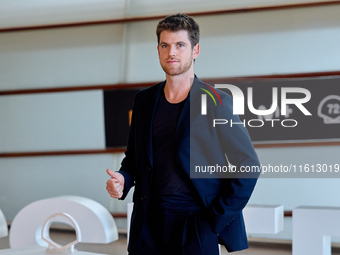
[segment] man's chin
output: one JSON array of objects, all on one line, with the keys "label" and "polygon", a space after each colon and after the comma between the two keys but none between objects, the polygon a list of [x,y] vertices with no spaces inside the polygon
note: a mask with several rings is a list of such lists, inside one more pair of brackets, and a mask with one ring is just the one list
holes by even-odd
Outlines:
[{"label": "man's chin", "polygon": [[174,76],[181,74],[182,73],[178,70],[173,70],[165,68],[163,68],[164,71],[167,75]]},{"label": "man's chin", "polygon": [[180,75],[187,72],[190,68],[186,69],[187,70],[179,69],[171,69],[163,68],[164,72],[168,75],[171,76],[175,76]]}]

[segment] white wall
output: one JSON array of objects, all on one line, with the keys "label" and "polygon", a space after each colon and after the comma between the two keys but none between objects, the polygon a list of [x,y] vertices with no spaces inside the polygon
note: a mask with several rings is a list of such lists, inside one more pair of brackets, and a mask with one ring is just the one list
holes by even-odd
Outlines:
[{"label": "white wall", "polygon": [[0,81],[0,90],[9,90],[29,88],[39,88],[60,87],[101,84],[110,84],[118,82],[120,69],[120,57],[122,37],[122,24],[109,25],[41,30],[25,31],[0,34],[1,45],[0,50],[0,68],[1,72]]},{"label": "white wall", "polygon": [[105,147],[104,121],[103,106],[103,98],[102,91],[79,91],[81,92],[61,93],[49,93],[5,96],[0,98],[0,118],[5,121],[1,124],[0,141],[0,152],[70,150],[91,148],[96,149],[101,149]]},{"label": "white wall", "polygon": [[34,25],[49,24],[68,23],[93,20],[104,20],[116,18],[120,18],[124,16],[125,2],[124,0],[57,0],[53,1],[33,0],[28,1],[24,0],[18,0],[14,1],[6,0],[0,0],[0,23],[3,28],[11,27],[34,26]]},{"label": "white wall", "polygon": [[[155,29],[157,20],[124,24],[102,25],[19,32],[0,33],[0,90],[77,86],[131,82],[159,81],[165,79],[157,59]],[[195,64],[195,71],[200,78],[330,71],[340,70],[340,5],[201,17],[196,18],[201,28],[201,53]],[[102,93],[98,91],[88,91],[14,96],[0,96],[0,152],[48,150],[97,149],[105,148]],[[0,158],[0,207],[8,220],[12,220],[20,208],[35,200],[58,195],[82,195],[96,200],[111,210],[123,211],[125,204],[109,198],[105,190],[106,168],[118,169],[122,154],[112,155],[61,156],[52,157]],[[97,7],[93,9],[93,4],[77,1],[61,1],[53,8],[37,0],[19,7],[11,1],[0,0],[0,25],[4,27],[65,22],[118,18],[124,15],[130,16],[204,10],[206,1],[186,1],[170,6],[168,1],[158,1],[156,6],[153,1],[96,1]],[[338,179],[260,179],[250,203],[261,204],[284,204],[286,211],[301,205],[339,206],[340,185]],[[287,162],[327,164],[337,162],[340,146],[283,148],[277,149],[257,149],[262,162],[280,163],[284,157]],[[209,1],[211,9],[266,5],[273,1],[217,1]],[[1,14],[13,12],[14,18]],[[295,1],[274,1],[279,4]],[[19,15],[26,10],[26,16]],[[282,237],[289,239],[289,234]]]},{"label": "white wall", "polygon": [[[318,206],[340,206],[340,199],[338,195],[340,192],[340,179],[336,178],[294,178],[293,175],[289,175],[290,178],[260,178],[249,203],[253,204],[284,205],[284,210],[291,210],[296,207],[303,205]],[[283,166],[292,164],[297,166],[307,164],[311,165],[322,164],[332,165],[340,163],[339,160],[340,146],[326,146],[322,147],[295,147],[291,148],[261,149],[256,149],[262,165],[269,165]],[[276,235],[255,234],[251,237],[291,240],[292,236],[292,223],[291,218],[285,218],[284,223],[284,231]],[[331,239],[335,242],[340,242],[340,237]]]},{"label": "white wall", "polygon": [[[195,71],[199,77],[207,78],[245,76],[313,72],[340,70],[340,50],[337,45],[340,41],[340,20],[338,16],[340,6],[327,6],[329,7],[310,8],[238,14],[196,17],[201,29],[201,37],[200,44],[201,52],[195,64]],[[164,75],[159,67],[156,50],[155,28],[158,21],[149,21],[129,24],[128,43],[128,73],[127,82],[137,82],[164,79]],[[148,65],[144,64],[147,59]]]},{"label": "white wall", "polygon": [[0,164],[1,173],[0,186],[0,200],[1,210],[8,216],[7,220],[12,220],[18,211],[28,204],[37,200],[45,198],[63,195],[77,195],[86,197],[96,200],[107,207],[110,198],[106,196],[105,183],[107,179],[105,171],[105,167],[111,167],[113,163],[112,155],[82,155],[80,156],[66,156],[39,157],[9,158],[1,159]]},{"label": "white wall", "polygon": [[165,0],[52,0],[48,1],[38,0],[18,0],[14,1],[6,0],[0,0],[0,27],[3,28],[27,26],[32,26],[44,24],[68,23],[86,21],[93,21],[113,19],[117,19],[125,17],[129,17],[155,15],[165,15],[170,13],[183,12],[196,12],[225,9],[232,9],[267,6],[273,6],[302,3],[326,2],[329,0],[277,0],[273,1],[269,0],[230,0],[228,1],[214,0],[207,1],[203,0],[188,0],[184,1],[178,0],[169,1]]},{"label": "white wall", "polygon": [[216,0],[212,0],[208,1],[204,0],[184,0],[186,1],[176,0],[171,1],[163,0],[128,0],[127,16],[159,15],[160,14],[166,15],[170,13],[185,12],[201,12],[218,10],[225,9],[238,9],[242,8],[246,9],[251,7],[274,6],[293,4],[301,3],[305,3],[326,2],[327,0],[320,1],[316,0],[308,1],[310,0],[274,0],[276,1],[268,0],[230,0],[226,1]]}]

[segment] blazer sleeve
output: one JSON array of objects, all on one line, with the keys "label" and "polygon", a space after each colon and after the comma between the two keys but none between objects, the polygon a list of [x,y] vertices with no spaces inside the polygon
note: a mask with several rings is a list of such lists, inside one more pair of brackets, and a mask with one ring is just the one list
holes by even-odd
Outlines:
[{"label": "blazer sleeve", "polygon": [[[240,120],[238,116],[232,114],[232,98],[228,95],[223,98],[223,106],[217,108],[216,111],[217,116],[222,116],[229,121],[232,120],[235,125],[224,125],[216,130],[218,138],[229,162],[234,166],[236,166],[237,171],[249,167],[254,167],[260,169],[260,164],[256,153],[253,146],[248,132],[246,128]],[[254,189],[259,173],[242,173],[236,175],[235,178],[222,179],[223,184],[219,194],[217,195],[209,209],[210,211],[212,227],[216,233],[222,232],[229,223],[234,220],[236,216],[240,214],[243,209],[246,205]]]},{"label": "blazer sleeve", "polygon": [[130,189],[134,186],[135,182],[136,164],[135,132],[136,128],[136,109],[138,93],[137,92],[134,102],[132,115],[130,128],[129,131],[128,143],[127,148],[124,159],[122,160],[121,167],[118,172],[121,173],[124,177],[125,181],[124,185],[123,194],[121,198],[119,199],[124,200],[128,193]]}]

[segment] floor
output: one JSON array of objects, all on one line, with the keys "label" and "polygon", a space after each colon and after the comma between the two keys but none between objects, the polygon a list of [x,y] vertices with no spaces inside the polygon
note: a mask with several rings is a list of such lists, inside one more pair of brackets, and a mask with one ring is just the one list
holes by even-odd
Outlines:
[{"label": "floor", "polygon": [[[80,243],[75,246],[76,250],[90,252],[107,254],[114,255],[127,255],[126,246],[127,242],[126,235],[122,234],[117,241],[109,244],[92,244]],[[288,255],[292,253],[288,245],[280,247],[273,247],[273,245],[253,244],[249,249],[244,251],[232,254],[239,255],[274,255]],[[52,240],[59,244],[64,245],[70,242],[75,239],[74,233],[68,232],[53,231],[50,234]],[[8,237],[0,238],[0,249],[9,249],[9,241]],[[221,255],[228,254],[223,247]]]},{"label": "floor", "polygon": [[[126,255],[126,244],[127,242],[126,235],[122,234],[117,241],[109,244],[89,244],[81,243],[77,244],[75,248],[80,251],[85,251],[90,252],[107,254],[114,255]],[[234,255],[292,255],[291,246],[287,244],[275,244],[253,243],[251,241],[249,249],[239,252],[231,253]],[[50,234],[52,240],[59,244],[64,245],[74,240],[75,238],[75,234],[70,232],[53,231]],[[8,236],[4,238],[0,238],[0,249],[5,249],[9,248],[9,241]],[[229,254],[223,247],[221,255]],[[339,255],[340,252],[334,252],[333,250],[332,255]]]}]

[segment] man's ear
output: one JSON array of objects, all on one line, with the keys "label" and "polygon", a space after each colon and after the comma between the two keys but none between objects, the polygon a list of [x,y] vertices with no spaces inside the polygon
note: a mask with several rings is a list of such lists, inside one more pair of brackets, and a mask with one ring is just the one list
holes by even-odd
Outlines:
[{"label": "man's ear", "polygon": [[159,45],[157,45],[158,57],[160,58]]},{"label": "man's ear", "polygon": [[193,59],[196,59],[198,56],[200,52],[200,45],[198,44],[196,44],[193,49]]}]

